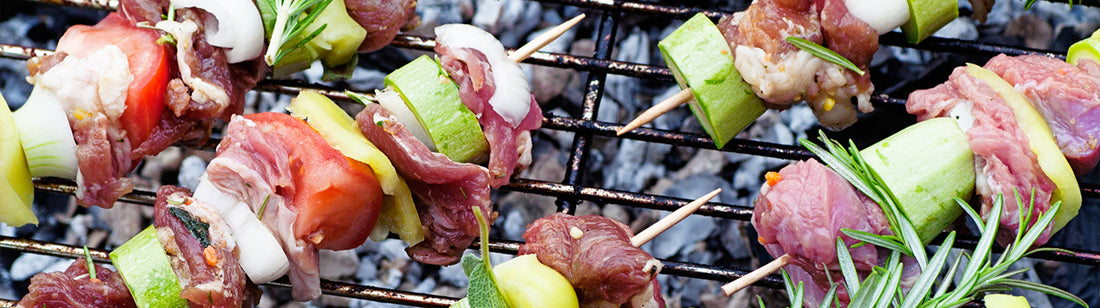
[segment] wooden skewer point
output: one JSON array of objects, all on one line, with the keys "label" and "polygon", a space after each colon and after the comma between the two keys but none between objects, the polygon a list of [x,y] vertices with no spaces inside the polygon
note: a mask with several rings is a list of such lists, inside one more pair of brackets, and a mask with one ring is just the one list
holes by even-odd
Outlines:
[{"label": "wooden skewer point", "polygon": [[679,106],[691,101],[693,98],[693,94],[690,88],[685,88],[673,96],[659,103],[648,109],[641,114],[639,116],[617,131],[617,135],[621,135],[626,133],[654,120],[659,116],[664,114]]},{"label": "wooden skewer point", "polygon": [[788,264],[790,256],[785,254],[780,257],[765,265],[760,268],[753,271],[723,286],[721,289],[725,296],[730,296],[740,290],[760,280]]},{"label": "wooden skewer point", "polygon": [[669,215],[632,237],[630,242],[633,246],[638,247],[651,240],[661,233],[687,217],[722,191],[719,188],[696,200],[678,209]]},{"label": "wooden skewer point", "polygon": [[578,23],[580,21],[585,18],[586,14],[581,14],[557,26],[538,36],[534,39],[508,55],[508,59],[514,62],[518,63],[525,59],[543,47],[556,39]]}]

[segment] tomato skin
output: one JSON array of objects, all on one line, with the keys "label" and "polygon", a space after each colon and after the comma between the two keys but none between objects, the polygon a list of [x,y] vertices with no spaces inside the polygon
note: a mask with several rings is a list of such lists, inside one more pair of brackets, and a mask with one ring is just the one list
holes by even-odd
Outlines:
[{"label": "tomato skin", "polygon": [[122,127],[128,134],[131,145],[135,148],[145,141],[157,125],[165,108],[165,96],[172,63],[168,47],[157,42],[161,35],[155,30],[136,27],[118,13],[114,11],[94,26],[78,25],[71,27],[61,38],[56,49],[73,56],[82,57],[92,53],[107,45],[117,45],[126,55],[133,80],[127,88],[126,109],[120,120]]},{"label": "tomato skin", "polygon": [[332,147],[314,130],[303,121],[281,113],[257,113],[243,116],[269,132],[277,135],[285,144],[272,146],[285,146],[290,148],[290,167],[294,185],[291,202],[298,213],[293,229],[296,238],[310,242],[320,249],[341,250],[356,248],[366,240],[374,226],[381,207],[383,192],[369,165],[349,159]]}]

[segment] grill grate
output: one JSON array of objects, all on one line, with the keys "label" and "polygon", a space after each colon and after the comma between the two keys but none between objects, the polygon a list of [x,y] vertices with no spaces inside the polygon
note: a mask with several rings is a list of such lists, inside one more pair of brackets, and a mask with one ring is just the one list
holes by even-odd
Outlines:
[{"label": "grill grate", "polygon": [[[616,42],[615,35],[621,20],[626,14],[657,15],[683,19],[700,12],[714,18],[730,13],[704,10],[699,8],[613,0],[539,0],[540,2],[566,5],[600,11],[597,29],[595,54],[591,57],[539,52],[527,59],[527,63],[589,72],[580,117],[546,116],[542,128],[575,133],[562,182],[552,182],[518,179],[501,189],[555,197],[559,211],[573,213],[580,202],[612,203],[644,208],[670,211],[686,204],[691,200],[656,195],[619,191],[583,185],[587,176],[585,167],[593,140],[598,137],[616,137],[615,131],[622,124],[595,121],[608,74],[620,75],[648,79],[672,80],[669,70],[664,67],[610,60]],[[900,33],[889,33],[880,37],[880,44],[940,52],[991,56],[1001,52],[1012,55],[1039,54],[1064,58],[1064,54],[1052,51],[942,38],[931,38],[917,45],[907,43]],[[321,285],[325,294],[385,302],[421,306],[447,306],[455,302],[453,298],[324,280]],[[794,160],[812,157],[810,153],[800,147],[736,138],[720,151],[732,152]],[[663,260],[665,267],[662,273],[666,274],[719,281],[729,281],[746,274],[747,270]],[[620,137],[645,141],[700,148],[714,148],[711,140],[703,135],[648,128],[640,128]],[[0,248],[71,258],[84,256],[80,247],[0,236]],[[258,85],[257,90],[281,93],[295,93],[303,89],[318,90],[332,98],[347,99],[342,90],[303,82],[265,80]],[[749,220],[753,210],[748,206],[711,202],[699,209],[696,214],[730,219]],[[1034,254],[1036,258],[1100,266],[1100,252],[1069,250],[1072,252],[1050,251]],[[113,11],[117,4],[117,0],[35,0],[45,3]],[[433,39],[400,34],[390,45],[407,49],[431,51],[435,45]],[[70,180],[40,179],[35,181],[36,190],[72,195],[76,187]],[[52,51],[0,43],[0,57],[22,59]],[[121,201],[149,205],[155,200],[155,192],[136,191],[123,197]],[[521,242],[492,240],[489,248],[495,252],[515,254]],[[877,105],[903,105],[905,100],[880,93],[871,99]],[[1082,194],[1087,198],[1100,198],[1100,185],[1081,182]],[[780,280],[774,274],[757,284],[780,289]],[[93,259],[98,262],[109,262],[106,250],[91,249]],[[974,236],[961,236],[959,246],[970,249],[978,242]],[[1100,6],[1100,0],[1075,1],[1077,5]],[[285,277],[268,285],[290,288]],[[0,307],[12,307],[16,302],[0,299]],[[203,149],[212,150],[220,140],[211,140]]]}]

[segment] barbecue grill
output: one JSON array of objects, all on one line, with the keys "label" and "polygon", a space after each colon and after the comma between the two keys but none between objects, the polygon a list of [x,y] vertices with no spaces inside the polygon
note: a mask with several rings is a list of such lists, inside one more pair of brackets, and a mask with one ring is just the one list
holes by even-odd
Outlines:
[{"label": "barbecue grill", "polygon": [[[688,147],[713,149],[713,144],[707,136],[695,133],[647,128],[641,128],[617,137],[614,132],[624,123],[597,122],[596,117],[609,74],[648,79],[673,80],[669,70],[664,67],[610,60],[616,44],[617,28],[627,14],[650,15],[672,19],[686,19],[699,12],[714,18],[731,13],[690,7],[618,0],[536,0],[542,2],[576,7],[589,11],[590,19],[596,20],[595,53],[589,56],[537,52],[524,62],[531,64],[549,66],[588,72],[580,117],[546,115],[542,129],[574,133],[564,176],[560,182],[545,181],[517,178],[501,190],[554,197],[559,212],[574,213],[580,202],[610,203],[657,210],[671,211],[691,201],[673,197],[607,189],[586,184],[586,167],[596,137],[623,138]],[[933,37],[919,44],[908,44],[899,32],[880,36],[880,44],[938,52],[953,53],[987,58],[1000,53],[1012,55],[1041,54],[1064,58],[1064,53],[1028,48]],[[321,280],[324,294],[417,306],[447,306],[458,300],[453,298],[332,281]],[[726,282],[740,277],[753,269],[727,267],[720,264],[698,264],[664,260],[663,274]],[[793,160],[809,159],[813,154],[798,146],[757,141],[737,138],[731,141],[721,151]],[[84,256],[80,247],[20,238],[0,236],[0,249],[73,258]],[[299,81],[264,80],[256,87],[258,91],[292,94],[305,89],[318,91],[333,98],[347,100],[343,90]],[[695,214],[746,221],[752,217],[751,205],[711,202],[701,207]],[[1062,247],[1071,252],[1049,251],[1034,254],[1033,258],[1100,266],[1100,252]],[[118,3],[114,0],[35,0],[51,4],[112,11]],[[431,51],[435,44],[431,38],[400,34],[390,45],[405,49]],[[35,190],[72,195],[76,187],[71,181],[46,178],[35,180]],[[52,51],[0,43],[0,58],[24,59]],[[905,103],[905,96],[877,94],[871,98],[876,107],[896,108]],[[155,199],[155,192],[138,190],[121,198],[125,202],[152,205]],[[515,254],[521,242],[491,239],[488,247],[495,252]],[[1100,184],[1081,178],[1082,195],[1087,199],[1100,199]],[[109,262],[107,250],[90,249],[93,261],[104,263]],[[782,288],[781,280],[775,275],[756,283],[771,288]],[[958,247],[971,248],[977,243],[977,237],[960,235]],[[1073,1],[1078,5],[1100,6],[1100,0]],[[0,298],[0,307],[13,307],[17,301]],[[285,277],[269,285],[289,288],[289,283]],[[200,148],[211,151],[220,140],[214,139]],[[845,133],[834,133],[835,137],[842,137]]]}]

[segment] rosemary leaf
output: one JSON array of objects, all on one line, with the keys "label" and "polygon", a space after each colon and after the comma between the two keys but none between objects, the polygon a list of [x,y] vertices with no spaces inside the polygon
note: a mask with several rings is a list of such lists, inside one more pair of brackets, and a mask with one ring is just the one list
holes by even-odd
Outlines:
[{"label": "rosemary leaf", "polygon": [[859,281],[859,277],[850,254],[846,246],[839,236],[836,243],[838,262],[849,294],[857,294],[860,288]]},{"label": "rosemary leaf", "polygon": [[930,261],[928,265],[922,272],[910,290],[907,296],[900,307],[903,308],[913,308],[917,307],[919,303],[925,300],[935,281],[941,271],[952,248],[956,234],[955,232],[950,232]]},{"label": "rosemary leaf", "polygon": [[832,63],[836,64],[853,71],[862,76],[866,73],[850,61],[837,53],[827,48],[802,38],[790,36],[785,39],[786,41],[799,48],[812,54],[817,57]]},{"label": "rosemary leaf", "polygon": [[1085,307],[1089,306],[1082,299],[1075,295],[1066,291],[1057,288],[1042,284],[1023,280],[1007,278],[997,281],[997,284],[1013,287],[1032,290],[1060,297],[1078,304]]},{"label": "rosemary leaf", "polygon": [[862,231],[849,229],[845,229],[840,230],[843,233],[854,239],[893,250],[901,251],[906,254],[910,254],[909,250],[906,246],[900,245],[895,241],[890,240],[883,236]]}]

